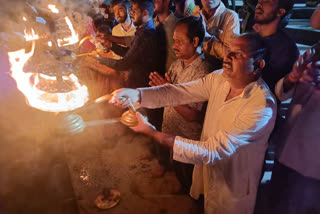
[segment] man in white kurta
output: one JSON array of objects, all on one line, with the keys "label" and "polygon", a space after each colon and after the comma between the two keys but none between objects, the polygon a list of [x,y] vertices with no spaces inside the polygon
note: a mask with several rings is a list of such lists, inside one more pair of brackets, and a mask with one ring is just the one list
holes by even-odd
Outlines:
[{"label": "man in white kurta", "polygon": [[[206,37],[206,41],[203,47],[204,52],[209,55],[216,57],[218,59],[223,59],[225,55],[227,49],[229,49],[231,44],[234,40],[240,33],[240,25],[239,18],[236,12],[228,9],[225,6],[220,0],[202,0],[203,7],[199,14],[203,17],[205,24],[207,33]],[[198,16],[197,12],[194,15]]]},{"label": "man in white kurta", "polygon": [[[174,106],[199,102],[208,101],[206,116],[200,141],[192,140],[159,132],[155,130],[137,114],[140,125],[131,129],[152,136],[162,144],[173,147],[173,159],[181,162],[195,164],[193,176],[193,183],[189,194],[197,200],[200,194],[204,194],[205,202],[205,213],[224,214],[252,214],[254,208],[257,189],[259,182],[268,139],[274,125],[276,112],[276,102],[267,86],[259,76],[264,64],[264,60],[248,55],[262,48],[260,46],[247,41],[257,39],[257,35],[248,37],[240,36],[231,47],[231,52],[224,58],[224,69],[212,73],[199,80],[183,84],[175,85],[168,84],[152,88],[142,88],[137,90],[123,89],[115,92],[111,102],[124,107],[128,103],[120,97],[128,97],[135,101],[139,101],[143,107],[154,108],[165,106]],[[242,89],[238,90],[235,86],[240,86],[242,82]],[[251,67],[254,62],[257,66]]]}]

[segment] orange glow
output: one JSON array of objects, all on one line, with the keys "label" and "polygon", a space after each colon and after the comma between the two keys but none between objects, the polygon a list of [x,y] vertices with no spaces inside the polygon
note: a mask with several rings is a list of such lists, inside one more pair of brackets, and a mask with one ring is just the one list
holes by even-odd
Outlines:
[{"label": "orange glow", "polygon": [[49,4],[48,7],[51,11],[53,13],[59,13],[59,11],[56,7],[55,5]]},{"label": "orange glow", "polygon": [[32,41],[32,47],[30,52],[26,53],[25,49],[20,50],[11,52],[8,53],[9,59],[11,66],[11,76],[15,79],[18,88],[25,96],[29,105],[35,108],[45,111],[55,112],[68,111],[73,110],[82,106],[88,101],[88,90],[86,86],[79,83],[78,79],[73,73],[68,76],[63,76],[62,79],[69,82],[73,84],[73,90],[68,92],[62,93],[52,93],[43,91],[36,87],[39,82],[39,78],[47,80],[55,81],[57,80],[55,76],[50,76],[43,74],[30,72],[26,73],[23,70],[25,65],[30,58],[34,55],[35,45],[35,40],[39,39],[39,37],[32,28],[32,33],[30,34],[25,33],[25,37],[26,41]]},{"label": "orange glow", "polygon": [[[68,17],[65,17],[65,20],[71,32],[71,36],[67,38],[61,39],[59,39],[57,40],[58,44],[59,47],[64,46],[66,46],[74,44],[78,42],[79,42],[79,37],[77,33],[76,33],[70,20]],[[68,42],[64,44],[63,44],[64,42]]]},{"label": "orange glow", "polygon": [[27,34],[26,30],[24,30],[24,37],[26,40],[27,41],[38,40],[39,39],[39,35],[35,34],[34,30],[32,28],[31,30],[31,34]]}]

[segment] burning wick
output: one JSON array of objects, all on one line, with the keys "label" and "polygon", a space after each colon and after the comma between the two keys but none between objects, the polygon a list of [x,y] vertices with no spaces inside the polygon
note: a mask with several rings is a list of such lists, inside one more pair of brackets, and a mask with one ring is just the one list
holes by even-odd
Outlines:
[{"label": "burning wick", "polygon": [[24,20],[22,21],[27,21],[26,17],[21,18]]},{"label": "burning wick", "polygon": [[48,43],[49,48],[50,47],[52,47],[52,42],[50,40]]},{"label": "burning wick", "polygon": [[56,7],[55,5],[49,4],[48,7],[51,11],[53,13],[59,13],[59,11]]}]

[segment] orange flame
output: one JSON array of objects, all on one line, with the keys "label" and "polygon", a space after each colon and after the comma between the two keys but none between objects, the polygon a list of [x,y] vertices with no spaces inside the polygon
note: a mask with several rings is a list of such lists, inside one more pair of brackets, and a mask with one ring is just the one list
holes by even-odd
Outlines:
[{"label": "orange flame", "polygon": [[68,111],[73,110],[82,106],[88,101],[88,90],[86,86],[79,83],[78,79],[73,73],[68,76],[62,76],[63,80],[71,81],[76,89],[65,93],[50,93],[39,89],[35,86],[39,83],[39,77],[52,80],[56,80],[56,77],[48,76],[44,74],[34,73],[25,73],[23,70],[26,63],[34,54],[35,46],[35,40],[40,38],[35,33],[32,28],[32,34],[27,34],[25,31],[25,39],[28,41],[32,41],[32,47],[30,52],[26,53],[25,49],[20,50],[8,53],[9,59],[11,66],[11,76],[15,79],[18,88],[26,97],[29,105],[35,108],[46,111],[55,112]]},{"label": "orange flame", "polygon": [[[79,37],[77,33],[76,33],[70,20],[68,17],[66,17],[64,18],[71,32],[71,36],[67,38],[61,39],[59,39],[57,40],[58,44],[59,47],[64,46],[66,46],[74,44],[78,42],[79,41]],[[64,44],[63,43],[63,42],[68,42]]]},{"label": "orange flame", "polygon": [[25,41],[29,41],[38,40],[39,39],[39,35],[35,34],[34,30],[31,28],[31,34],[27,34],[26,30],[24,30],[24,38],[27,40]]},{"label": "orange flame", "polygon": [[51,11],[53,13],[59,13],[59,11],[56,7],[55,5],[49,4],[48,7]]}]

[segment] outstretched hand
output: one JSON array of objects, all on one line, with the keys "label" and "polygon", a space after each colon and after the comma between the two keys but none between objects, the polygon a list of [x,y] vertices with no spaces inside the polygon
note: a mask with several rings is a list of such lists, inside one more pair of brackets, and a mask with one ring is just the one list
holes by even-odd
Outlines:
[{"label": "outstretched hand", "polygon": [[129,127],[134,131],[140,133],[146,134],[147,135],[152,136],[152,133],[157,130],[156,129],[153,125],[148,122],[147,118],[138,112],[136,112],[136,116],[138,121],[138,125],[133,127]]},{"label": "outstretched hand", "polygon": [[172,83],[172,81],[170,77],[166,72],[165,77],[164,79],[158,72],[151,72],[149,76],[150,82],[149,80],[149,85],[152,86],[156,86],[163,85],[168,83]]},{"label": "outstretched hand", "polygon": [[119,89],[113,92],[112,95],[111,100],[110,98],[109,103],[113,104],[119,107],[124,108],[128,107],[131,103],[135,103],[140,101],[140,91],[136,89],[122,88],[123,89]]},{"label": "outstretched hand", "polygon": [[303,71],[302,76],[300,79],[300,81],[310,83],[315,86],[319,89],[320,89],[320,61],[319,61],[312,63],[308,64],[306,69]]}]

